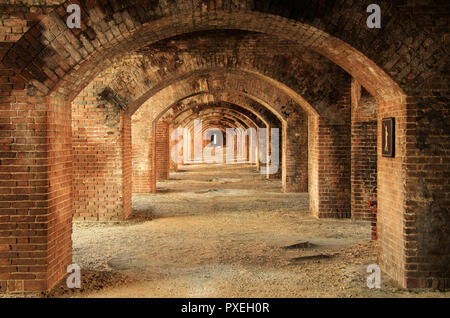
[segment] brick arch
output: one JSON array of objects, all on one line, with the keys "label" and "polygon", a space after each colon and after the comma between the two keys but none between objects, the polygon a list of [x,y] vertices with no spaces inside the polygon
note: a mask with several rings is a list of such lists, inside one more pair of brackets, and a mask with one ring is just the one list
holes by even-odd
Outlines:
[{"label": "brick arch", "polygon": [[[102,1],[82,5],[83,13],[86,17],[81,35],[75,36],[75,31],[66,29],[63,18],[67,15],[63,6],[54,11],[27,32],[31,36],[23,36],[9,51],[2,60],[5,65],[14,69],[19,76],[28,82],[32,80],[45,95],[60,88],[60,93],[74,96],[102,69],[113,59],[128,51],[136,50],[151,42],[198,30],[219,29],[237,29],[276,35],[299,43],[329,58],[351,74],[375,96],[382,98],[386,96],[397,96],[401,91],[395,82],[373,62],[350,45],[361,46],[361,39],[357,38],[351,40],[347,37],[348,44],[329,33],[338,33],[341,37],[345,32],[326,32],[315,26],[295,8],[296,4],[288,4],[286,9],[296,13],[288,18],[279,15],[281,11],[274,14],[262,6],[254,6],[248,2],[241,2],[239,7],[234,7],[230,12],[230,1],[224,1],[222,6],[194,7],[181,1],[174,1],[172,8],[159,11],[148,10],[149,3],[134,3],[127,1],[112,8]],[[72,58],[60,57],[65,67],[51,66],[46,59],[49,55],[54,57],[67,52],[73,54]],[[64,34],[69,40],[61,43],[46,31],[52,29],[58,34]],[[31,64],[48,66],[47,74]],[[21,53],[23,46],[30,48],[26,57]],[[320,24],[327,19],[326,15],[313,24]],[[100,33],[109,27],[108,38]],[[140,8],[143,12],[139,18],[135,15]],[[62,69],[61,75],[56,72],[55,68]],[[390,9],[392,16],[394,20],[395,11]],[[364,72],[368,64],[371,71]],[[44,39],[35,39],[45,34]],[[61,49],[65,52],[60,53],[55,49]],[[350,17],[346,22],[352,25]],[[89,41],[89,35],[95,39]],[[337,12],[340,8],[332,7]],[[373,58],[378,55],[372,53]]]},{"label": "brick arch", "polygon": [[[240,85],[239,91],[234,91],[227,88],[229,85],[231,88],[237,83],[238,77],[224,74],[232,79],[223,85],[219,84],[213,84],[219,86],[219,88],[214,87],[213,91],[203,91],[212,85],[207,83],[212,80],[216,80],[216,76],[212,76],[208,73],[201,73],[201,77],[195,72],[192,79],[187,79],[173,83],[145,102],[143,108],[139,109],[138,113],[151,107],[153,115],[153,128],[151,132],[151,140],[155,140],[157,123],[164,115],[166,111],[177,105],[184,100],[201,94],[224,95],[224,94],[236,96],[241,95],[240,99],[244,98],[244,101],[250,103],[251,108],[256,108],[257,111],[262,111],[266,113],[266,117],[271,117],[272,123],[276,117],[273,113],[268,111],[266,105],[273,109],[268,102],[264,101],[260,98],[252,96]],[[151,180],[149,187],[151,192],[156,191],[156,180],[155,173],[157,173],[157,165],[156,158],[152,157],[149,180]],[[277,104],[280,110],[287,109],[286,105],[282,103],[285,100],[290,107],[291,113],[294,109],[293,102],[289,97],[285,96],[284,99],[280,97],[271,101]],[[267,96],[276,96],[274,88],[270,89],[270,85],[261,81],[259,81],[263,87],[260,91],[265,91]],[[144,179],[143,184],[148,183]],[[180,77],[184,79],[186,75]],[[248,75],[244,80],[248,80]],[[254,92],[259,94],[257,90]]]},{"label": "brick arch", "polygon": [[[251,122],[251,127],[255,127],[254,128],[262,126],[266,126],[266,122],[263,121],[253,113],[245,108],[240,107],[232,104],[222,103],[218,103],[220,104],[210,105],[208,104],[207,106],[200,104],[200,112],[204,112],[209,109],[216,109],[230,112],[234,114],[238,114],[240,116],[244,118],[249,122]],[[194,114],[193,109],[196,106],[192,106],[184,110],[176,115],[173,120],[175,126],[182,126],[186,120],[190,120]]]},{"label": "brick arch", "polygon": [[186,116],[178,125],[178,127],[182,127],[187,123],[192,122],[194,118],[202,120],[206,116],[218,114],[221,114],[226,117],[229,116],[236,119],[242,124],[242,128],[254,128],[258,127],[256,123],[250,118],[246,115],[235,110],[229,108],[223,107],[216,107],[212,106],[207,109],[202,110],[198,113],[193,113]]},{"label": "brick arch", "polygon": [[[199,112],[203,112],[212,109],[220,109],[226,111],[231,111],[247,118],[252,124],[246,126],[256,128],[256,133],[258,134],[259,128],[262,127],[268,128],[277,121],[275,116],[267,111],[262,105],[253,106],[256,102],[246,97],[237,95],[232,92],[219,93],[215,92],[214,94],[204,93],[190,97],[183,101],[183,105],[176,105],[176,111],[173,117],[174,127],[184,127],[185,123],[190,121],[192,117]],[[258,149],[255,149],[257,153],[251,154],[250,141],[247,139],[245,147],[249,148],[246,151],[247,160],[256,160],[256,166],[259,171],[260,166],[259,159],[260,154]]]},{"label": "brick arch", "polygon": [[[212,117],[207,117],[202,123],[202,130],[200,133],[201,138],[203,139],[205,135],[207,130],[212,129],[218,129],[222,131],[223,136],[226,136],[226,128],[232,128],[234,129],[239,128],[244,130],[248,127],[245,122],[241,122],[237,117],[230,115],[226,115],[220,116],[217,114]],[[193,131],[194,122],[192,120],[187,126],[187,128]]]},{"label": "brick arch", "polygon": [[[224,109],[228,110],[233,109],[233,111],[243,114],[247,112],[246,116],[254,123],[252,125],[248,125],[256,128],[257,134],[260,127],[268,128],[273,127],[281,127],[281,124],[276,124],[278,121],[274,115],[268,112],[262,105],[258,105],[257,109],[254,109],[255,102],[249,98],[243,97],[230,92],[219,94],[215,91],[214,95],[208,94],[205,95],[214,97],[211,99],[194,98],[198,96],[205,96],[204,94],[188,98],[190,101],[192,98],[199,103],[188,103],[188,105],[181,109],[177,116],[184,116],[181,120],[174,120],[176,125],[183,125],[183,119],[187,121],[194,113],[190,110],[194,109],[206,110],[210,107]],[[257,160],[256,164],[259,170],[259,150],[253,158]],[[253,114],[253,118],[249,118]],[[228,102],[223,102],[224,99]]]},{"label": "brick arch", "polygon": [[[44,261],[46,267],[43,271],[33,274],[36,280],[24,282],[10,275],[11,289],[42,290],[51,288],[64,274],[65,266],[70,260],[70,222],[68,181],[63,177],[70,174],[70,160],[57,154],[69,151],[67,138],[59,135],[67,133],[69,101],[104,68],[127,51],[178,34],[213,28],[241,29],[274,35],[300,42],[333,61],[349,73],[379,100],[378,119],[394,115],[397,119],[397,157],[393,159],[380,158],[379,171],[380,261],[384,269],[401,285],[414,287],[420,281],[443,281],[441,273],[449,258],[435,259],[424,242],[433,235],[421,221],[416,221],[417,205],[421,206],[420,198],[426,199],[428,180],[423,191],[424,178],[415,176],[420,169],[412,166],[407,172],[407,165],[412,165],[414,154],[421,158],[428,154],[437,157],[428,149],[422,150],[414,140],[416,131],[409,128],[408,123],[416,124],[416,105],[407,104],[404,91],[412,94],[432,75],[438,75],[442,68],[441,62],[435,60],[422,76],[420,66],[408,73],[395,72],[395,59],[405,63],[413,56],[421,67],[427,63],[425,56],[444,52],[434,39],[424,53],[413,49],[410,54],[389,57],[396,48],[395,39],[390,40],[389,35],[397,31],[393,22],[401,15],[389,1],[380,1],[386,12],[386,28],[381,32],[359,31],[364,19],[360,13],[365,11],[362,3],[353,9],[343,4],[330,7],[321,13],[319,2],[311,0],[300,3],[283,2],[281,11],[270,5],[270,1],[233,1],[187,3],[181,0],[170,2],[169,8],[161,8],[146,1],[137,4],[131,0],[111,7],[105,2],[88,2],[82,9],[90,17],[78,38],[74,32],[65,30],[62,19],[66,14],[63,6],[41,21],[43,25],[51,25],[57,36],[46,33],[47,41],[41,41],[42,25],[37,25],[26,33],[7,53],[1,62],[3,66],[16,72],[9,96],[20,96],[31,106],[47,110],[47,117],[43,124],[47,128],[45,137],[51,144],[37,147],[47,153],[34,159],[48,161],[45,178],[48,182],[44,202],[46,211],[42,213],[48,221],[47,231],[53,234],[45,237],[45,253],[54,252]],[[440,269],[413,271],[405,266],[414,263],[413,258],[420,264],[435,263]],[[406,25],[403,32],[413,38],[426,34],[415,26]],[[37,96],[31,97],[20,88],[29,83],[39,90]],[[319,18],[313,19],[305,8],[309,8],[318,13]],[[424,99],[412,99],[426,106],[431,102]],[[56,40],[63,33],[69,40]],[[428,168],[424,173],[431,176],[433,168]],[[49,56],[59,62],[52,66]],[[418,230],[420,238],[409,234]],[[15,103],[17,97],[13,97],[8,103]],[[67,242],[59,248],[56,242]],[[91,11],[97,3],[98,12]],[[446,216],[438,209],[435,214]],[[420,243],[420,250],[415,249],[416,243]],[[52,24],[52,18],[61,22]],[[392,78],[386,74],[392,70]],[[17,161],[21,168],[26,165]],[[61,205],[60,197],[66,198]],[[41,172],[33,170],[34,176]],[[51,96],[47,100],[40,96]],[[429,255],[434,261],[426,260]],[[427,129],[420,132],[426,135]],[[440,199],[439,204],[447,202]]]},{"label": "brick arch", "polygon": [[[224,132],[227,127],[232,128],[238,128],[232,121],[209,121],[211,122],[207,122],[205,126],[201,128],[204,130],[202,131],[203,133],[208,129],[213,128],[211,129],[220,128]],[[219,125],[219,127],[216,126]],[[242,127],[238,127],[240,128]]]},{"label": "brick arch", "polygon": [[187,112],[193,112],[194,109],[199,110],[207,108],[210,106],[230,108],[244,113],[256,123],[266,125],[271,119],[271,117],[264,107],[258,104],[251,99],[231,92],[224,92],[220,93],[216,92],[215,94],[207,93],[200,93],[187,98],[181,101],[172,107],[168,116],[173,119],[175,123],[179,120],[180,116],[183,117],[183,114]]},{"label": "brick arch", "polygon": [[[184,99],[206,92],[212,93],[228,91],[242,95],[255,101],[269,110],[278,117],[279,122],[271,122],[276,126],[271,128],[280,129],[280,153],[283,159],[280,163],[280,169],[279,174],[269,176],[275,178],[279,176],[282,178],[285,191],[307,191],[306,175],[308,174],[307,161],[307,120],[300,120],[301,125],[292,122],[293,127],[301,127],[303,131],[301,144],[304,150],[301,154],[301,165],[288,171],[282,167],[287,167],[286,161],[287,156],[300,156],[295,152],[288,152],[287,149],[293,149],[295,143],[299,145],[294,133],[289,139],[286,128],[290,119],[296,112],[306,117],[305,109],[313,116],[317,113],[302,97],[296,94],[295,100],[289,94],[283,94],[267,79],[249,72],[238,70],[209,69],[206,71],[189,73],[181,75],[179,81],[169,80],[167,86],[159,91],[146,101],[147,105],[151,105],[154,116],[152,127],[156,127],[158,120],[170,109]],[[298,188],[288,187],[287,178],[293,182],[298,182]],[[156,192],[156,179],[153,174],[151,190]],[[289,140],[290,147],[286,148],[281,145]],[[156,138],[156,130],[152,129],[152,140]],[[156,167],[156,158],[152,158],[152,167]],[[132,112],[135,107],[130,107],[126,112]],[[144,98],[138,98],[137,106]],[[152,174],[156,173],[156,169],[152,168]],[[317,165],[318,160],[310,164]],[[302,106],[298,105],[296,101],[300,101]],[[323,183],[319,188],[326,187]],[[142,96],[148,96],[147,92]]]},{"label": "brick arch", "polygon": [[[276,116],[265,107],[250,97],[243,95],[238,92],[229,91],[225,91],[204,92],[200,92],[192,94],[188,97],[178,101],[179,102],[173,104],[172,109],[177,108],[173,118],[176,118],[187,111],[192,111],[193,108],[198,107],[208,107],[208,105],[219,105],[225,107],[236,107],[251,113],[254,118],[255,122],[261,122],[266,126],[271,122],[275,122]],[[187,105],[180,106],[180,102]]]},{"label": "brick arch", "polygon": [[216,125],[219,125],[219,127],[223,127],[236,128],[244,128],[247,126],[246,125],[238,121],[235,117],[231,116],[223,117],[215,116],[217,117],[212,117],[205,120],[205,124],[206,125],[202,126],[203,132],[202,130],[203,134],[207,129],[212,128],[216,128]]},{"label": "brick arch", "polygon": [[195,108],[201,109],[206,108],[210,105],[233,108],[234,109],[238,109],[242,112],[246,112],[255,122],[263,124],[267,126],[269,122],[274,121],[275,115],[269,112],[264,106],[259,104],[251,98],[241,95],[235,92],[227,91],[219,92],[217,91],[212,94],[208,92],[201,92],[184,99],[177,104],[174,105],[172,109],[174,119],[178,119],[184,112],[191,112]]},{"label": "brick arch", "polygon": [[[116,80],[111,82],[105,89],[112,91],[113,97],[129,107],[129,112],[133,113],[140,105],[154,94],[168,85],[184,77],[207,71],[209,69],[235,70],[257,74],[266,79],[270,79],[282,89],[296,98],[303,96],[320,114],[342,94],[336,85],[346,75],[340,68],[319,55],[310,51],[293,48],[293,42],[283,43],[272,37],[260,39],[254,33],[246,34],[230,35],[231,39],[238,36],[239,40],[230,41],[234,44],[243,46],[241,53],[231,53],[229,47],[218,47],[213,50],[209,47],[204,51],[196,52],[196,43],[201,40],[202,45],[212,46],[217,44],[216,33],[198,38],[193,35],[186,42],[178,38],[156,43],[145,50],[125,58],[111,69],[117,69]],[[242,36],[248,36],[259,40],[258,45],[281,47],[287,46],[286,53],[281,54],[274,51],[272,55],[262,57],[256,48],[246,48],[250,44],[255,45],[249,40],[241,40]],[[170,46],[175,42],[178,46],[174,48]],[[280,67],[286,68],[283,72],[279,72]],[[188,52],[191,48],[195,52]]]},{"label": "brick arch", "polygon": [[[188,129],[192,129],[193,123],[195,118],[201,119],[204,124],[202,127],[202,135],[203,137],[207,129],[224,127],[225,126],[214,126],[219,119],[219,123],[223,124],[227,123],[229,127],[224,128],[231,128],[235,129],[237,128],[241,129],[245,131],[249,128],[254,128],[256,131],[259,127],[249,118],[243,114],[236,111],[232,111],[228,108],[222,107],[212,107],[201,111],[197,114],[193,114],[189,116],[185,119],[181,125],[188,124],[184,126]],[[245,146],[249,147],[247,140]],[[221,120],[226,119],[225,123]],[[235,153],[236,156],[239,153]]]},{"label": "brick arch", "polygon": [[[175,80],[171,80],[154,94],[147,98],[148,92],[131,104],[134,106],[127,109],[127,113],[132,113],[136,105],[142,105],[144,98],[146,103],[151,103],[156,113],[155,119],[159,119],[166,112],[182,99],[203,93],[211,93],[229,91],[245,96],[252,99],[269,110],[278,117],[279,121],[285,121],[289,114],[306,108],[306,112],[316,114],[312,106],[299,95],[295,96],[295,100],[289,95],[282,92],[268,80],[255,74],[240,70],[212,69],[207,69],[200,72],[194,72],[182,75]],[[250,78],[252,85],[248,84]]]},{"label": "brick arch", "polygon": [[[206,123],[207,124],[215,122],[218,122],[232,124],[232,127],[239,128],[246,128],[248,127],[248,123],[234,114],[232,113],[228,113],[224,114],[223,112],[214,111],[212,110],[204,113],[200,116],[195,118],[195,119],[199,119]],[[187,127],[190,128],[193,126],[193,121],[189,122]],[[203,116],[208,116],[206,115],[211,115],[211,117],[205,117]],[[221,118],[220,114],[224,115]],[[205,127],[201,128],[205,129]]]}]

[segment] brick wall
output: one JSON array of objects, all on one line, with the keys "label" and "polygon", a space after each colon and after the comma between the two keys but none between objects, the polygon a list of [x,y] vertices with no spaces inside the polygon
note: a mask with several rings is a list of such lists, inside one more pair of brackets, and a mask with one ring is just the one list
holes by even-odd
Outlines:
[{"label": "brick wall", "polygon": [[[173,124],[169,124],[169,135],[170,149],[169,147],[170,154],[169,152],[170,158],[169,157],[170,167],[170,171],[175,171],[175,173],[178,169],[178,163],[173,160],[172,155],[172,151],[174,151],[175,147],[179,142],[183,143],[182,135],[178,136],[174,132],[174,128]],[[184,155],[180,151],[178,155],[182,157]],[[174,135],[176,139],[172,140],[172,135]]]},{"label": "brick wall", "polygon": [[0,42],[16,42],[28,31],[30,27],[37,23],[56,8],[66,0],[24,0],[20,1],[10,0],[4,0],[0,2]]},{"label": "brick wall", "polygon": [[74,163],[73,180],[73,201],[74,217],[81,220],[102,221],[120,219],[129,213],[130,203],[128,202],[130,194],[127,188],[130,181],[125,179],[129,171],[128,162],[123,161],[132,159],[124,152],[124,146],[130,149],[128,142],[130,137],[128,129],[131,123],[115,105],[104,101],[99,100],[99,95],[108,79],[100,77],[87,86],[75,99],[72,104],[73,159]]},{"label": "brick wall", "polygon": [[118,217],[121,219],[125,219],[129,217],[131,213],[132,207],[132,166],[132,124],[131,117],[126,114],[122,114],[122,198],[123,206],[122,215]]},{"label": "brick wall", "polygon": [[308,116],[304,113],[297,113],[291,115],[288,119],[287,123],[283,126],[285,143],[283,145],[285,152],[283,156],[283,189],[287,192],[308,192]]},{"label": "brick wall", "polygon": [[151,122],[154,113],[151,104],[145,104],[133,115],[132,122],[132,143],[133,147],[132,154],[133,159],[132,170],[133,179],[132,192],[137,194],[140,193],[154,193],[156,190],[156,180],[167,180],[170,176],[170,156],[169,133],[169,123],[164,121],[157,121],[154,133],[152,130],[153,124]]},{"label": "brick wall", "polygon": [[132,117],[132,180],[133,178],[132,187],[132,194],[147,193],[152,193],[152,184],[153,184],[151,172],[152,170],[152,166],[150,148],[150,142],[152,133],[149,118],[153,118],[152,108],[148,104],[144,104]]},{"label": "brick wall", "polygon": [[336,98],[335,102],[327,111],[323,116],[310,116],[309,121],[309,137],[310,141],[309,150],[310,159],[309,162],[309,174],[310,204],[311,212],[318,217],[343,218],[348,218],[351,216],[350,169],[351,157],[350,132],[351,100],[350,96],[351,92],[350,87],[351,83],[349,78],[345,77],[338,84],[342,95]]},{"label": "brick wall", "polygon": [[[51,98],[42,98],[32,90],[16,90],[12,97],[1,93],[8,87],[1,87],[0,92],[0,126],[1,130],[0,145],[0,262],[0,293],[8,293],[41,291],[52,287],[64,274],[67,265],[71,263],[72,248],[71,179],[72,160],[71,155],[70,109],[64,99],[55,97]],[[24,87],[17,80],[9,76],[10,71],[3,69],[0,63],[0,74],[7,77],[12,87]]]},{"label": "brick wall", "polygon": [[404,286],[409,286],[405,273],[406,263],[405,247],[407,244],[407,240],[404,215],[405,211],[405,197],[406,183],[403,159],[405,155],[405,141],[407,137],[406,130],[406,110],[399,107],[399,104],[404,103],[404,99],[401,98],[379,103],[378,114],[378,124],[384,117],[395,117],[396,121],[395,126],[396,139],[395,144],[396,153],[395,158],[386,158],[381,156],[381,124],[378,125],[377,143],[378,155],[378,187],[377,191],[378,201],[377,227],[379,246],[379,260],[382,270],[387,273],[395,280],[404,284]]},{"label": "brick wall", "polygon": [[405,162],[408,181],[404,200],[405,210],[405,227],[404,231],[405,243],[405,268],[408,286],[412,287],[448,289],[450,285],[450,215],[449,211],[450,201],[450,152],[450,132],[448,124],[450,120],[449,101],[449,87],[448,83],[449,73],[445,72],[431,79],[419,90],[415,92],[415,96],[408,99],[407,121],[405,131],[407,135],[406,150],[408,157]]},{"label": "brick wall", "polygon": [[[72,202],[71,198],[72,174],[72,170],[73,166],[72,162],[71,117],[69,103],[62,97],[47,98],[47,163],[48,165],[47,176],[49,183],[48,191],[47,242],[47,288],[53,287],[66,274],[68,265],[72,263]],[[30,288],[25,285],[25,290],[29,290]]]},{"label": "brick wall", "polygon": [[155,142],[155,151],[154,155],[156,162],[156,180],[168,180],[170,173],[170,162],[169,125],[166,121],[159,121],[156,123]]},{"label": "brick wall", "polygon": [[359,86],[359,93],[355,93],[352,97],[352,124],[351,133],[352,137],[351,154],[352,161],[351,166],[351,193],[352,197],[351,206],[352,218],[360,220],[373,220],[373,214],[367,202],[377,200],[377,111],[378,105],[375,99],[364,90],[361,97],[361,87],[355,82],[353,86]]}]

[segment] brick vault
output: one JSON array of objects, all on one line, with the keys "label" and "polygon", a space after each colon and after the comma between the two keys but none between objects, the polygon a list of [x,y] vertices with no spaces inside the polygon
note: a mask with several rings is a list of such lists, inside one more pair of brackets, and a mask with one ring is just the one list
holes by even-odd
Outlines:
[{"label": "brick vault", "polygon": [[[194,139],[198,136],[208,146],[201,137],[210,129],[220,130],[228,143],[234,138],[235,160],[252,161],[260,170],[269,165],[267,158],[276,150],[280,157],[278,173],[267,173],[267,178],[281,178],[284,192],[309,192],[310,213],[319,218],[349,218],[374,221],[373,235],[378,241],[378,260],[382,270],[403,287],[448,287],[450,278],[449,154],[448,61],[448,17],[440,0],[426,6],[420,1],[378,1],[382,11],[382,28],[369,29],[366,24],[368,1],[280,1],[275,5],[270,1],[193,0],[183,1],[92,0],[88,1],[0,1],[0,293],[7,293],[49,290],[65,276],[67,266],[72,263],[72,219],[95,221],[126,219],[131,213],[131,194],[156,192],[156,179],[166,179],[177,166],[170,151],[178,141],[185,145],[179,154],[182,162],[196,162]],[[244,135],[245,144],[237,142],[237,135],[226,135],[226,128],[245,131],[267,132],[267,144],[250,147],[253,135]],[[384,118],[394,118],[393,156],[385,156],[382,147]],[[81,28],[68,28],[66,7],[73,3],[81,7]],[[376,219],[367,207],[367,201],[376,199],[377,203]],[[170,137],[181,127],[187,128],[174,139]],[[195,129],[197,120],[202,120],[202,129]],[[279,128],[279,136],[272,135],[272,128]],[[279,146],[270,142],[279,137]]]}]

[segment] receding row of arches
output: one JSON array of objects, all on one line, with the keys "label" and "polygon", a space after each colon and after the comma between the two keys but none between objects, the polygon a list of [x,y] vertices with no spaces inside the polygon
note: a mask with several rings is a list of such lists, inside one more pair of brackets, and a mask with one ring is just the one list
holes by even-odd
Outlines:
[{"label": "receding row of arches", "polygon": [[[1,66],[13,81],[4,95],[5,105],[27,109],[27,113],[12,114],[6,130],[11,141],[1,164],[11,169],[2,174],[2,181],[21,183],[27,194],[15,193],[5,199],[5,216],[12,218],[11,235],[2,234],[4,238],[18,237],[8,244],[10,252],[5,277],[10,290],[48,290],[64,277],[72,254],[71,234],[72,217],[88,220],[123,219],[130,214],[132,193],[155,192],[157,178],[168,178],[171,164],[171,133],[180,127],[191,130],[190,143],[195,136],[194,120],[203,120],[202,133],[211,128],[225,132],[228,128],[269,132],[265,150],[256,149],[258,169],[277,149],[280,155],[279,172],[271,175],[282,180],[284,192],[309,192],[311,214],[320,218],[369,218],[362,208],[368,195],[378,197],[377,233],[379,244],[379,262],[386,273],[404,287],[448,282],[448,256],[436,251],[434,243],[424,243],[429,236],[432,242],[448,242],[448,233],[442,230],[432,231],[414,207],[421,206],[417,180],[418,166],[409,166],[415,158],[434,155],[420,152],[414,143],[415,104],[423,79],[419,67],[404,74],[393,70],[400,57],[395,61],[390,52],[397,44],[388,37],[364,28],[364,18],[357,13],[363,4],[350,7],[344,4],[327,7],[329,14],[320,14],[315,21],[291,2],[279,5],[286,10],[272,8],[267,1],[179,1],[151,3],[147,1],[87,1],[81,6],[84,17],[81,30],[71,30],[63,24],[66,2],[34,25],[4,53]],[[395,158],[381,156],[381,118],[396,117]],[[26,232],[19,232],[13,217],[26,210]],[[394,21],[400,13],[387,1],[382,1],[389,21]],[[420,65],[428,63],[419,49],[410,52]],[[279,149],[273,147],[272,128],[279,129]],[[441,208],[433,211],[444,220],[434,227],[439,229],[448,219]],[[427,45],[428,52],[442,52],[439,42]],[[438,76],[443,66],[436,61],[430,74]],[[27,250],[39,250],[43,255],[22,254],[23,243]],[[338,27],[334,15],[342,17],[345,28]],[[370,170],[364,172],[365,158],[371,158]],[[412,36],[418,31],[411,25],[406,32]],[[27,279],[18,273],[27,265]],[[318,2],[311,0],[306,3],[317,9]],[[251,151],[247,149],[242,159],[247,161]],[[387,23],[385,34],[396,27]]]}]

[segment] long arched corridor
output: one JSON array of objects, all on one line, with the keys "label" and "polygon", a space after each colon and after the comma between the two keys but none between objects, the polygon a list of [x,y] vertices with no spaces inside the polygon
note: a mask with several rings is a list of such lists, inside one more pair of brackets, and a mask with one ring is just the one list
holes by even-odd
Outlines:
[{"label": "long arched corridor", "polygon": [[[379,1],[382,27],[370,27],[367,1],[256,1],[219,0],[171,1],[135,0],[43,1],[8,1],[0,18],[0,295],[40,294],[66,296],[72,293],[66,280],[71,268],[80,268],[84,288],[76,296],[201,297],[415,296],[413,289],[422,289],[420,296],[446,296],[450,280],[449,156],[447,56],[448,28],[447,4],[424,5],[421,1]],[[369,288],[368,267],[382,276],[383,288]],[[68,23],[75,13],[79,19],[79,25]],[[69,13],[73,4],[80,12]]]}]

